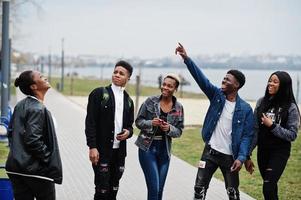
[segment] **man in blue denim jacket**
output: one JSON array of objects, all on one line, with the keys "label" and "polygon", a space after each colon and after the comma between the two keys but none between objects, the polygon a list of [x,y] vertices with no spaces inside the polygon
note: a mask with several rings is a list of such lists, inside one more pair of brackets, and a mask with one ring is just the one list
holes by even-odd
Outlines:
[{"label": "man in blue denim jacket", "polygon": [[245,84],[245,76],[239,70],[229,70],[225,76],[222,82],[221,88],[214,86],[188,56],[183,46],[179,42],[179,46],[177,47],[175,52],[179,54],[183,59],[188,69],[195,80],[210,101],[210,105],[206,115],[202,131],[202,136],[205,143],[205,147],[200,161],[194,189],[195,190],[194,199],[199,200],[204,200],[212,176],[219,167],[224,175],[226,189],[230,200],[239,200],[239,192],[238,188],[239,184],[239,171],[248,154],[253,135],[253,126],[254,122],[252,109],[249,104],[240,98],[237,91]]}]

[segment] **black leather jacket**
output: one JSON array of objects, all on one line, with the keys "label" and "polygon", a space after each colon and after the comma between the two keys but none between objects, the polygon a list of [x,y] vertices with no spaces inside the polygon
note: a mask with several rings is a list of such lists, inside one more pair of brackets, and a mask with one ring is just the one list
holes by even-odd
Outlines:
[{"label": "black leather jacket", "polygon": [[57,141],[54,124],[50,113],[43,104],[33,97],[27,97],[19,102],[15,107],[10,124],[8,137],[9,137],[10,152],[9,153],[6,164],[6,169],[7,173],[12,174],[22,175],[40,178],[52,181],[59,184],[62,184],[62,166]]}]

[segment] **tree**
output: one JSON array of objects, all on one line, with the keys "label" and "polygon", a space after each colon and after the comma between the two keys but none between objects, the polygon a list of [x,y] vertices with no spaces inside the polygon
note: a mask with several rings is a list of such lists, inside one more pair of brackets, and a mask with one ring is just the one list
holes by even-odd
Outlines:
[{"label": "tree", "polygon": [[[18,39],[19,35],[21,35],[22,31],[19,28],[20,23],[22,23],[22,21],[23,17],[26,12],[25,10],[21,10],[28,6],[34,7],[37,12],[38,13],[43,11],[41,4],[43,0],[10,0],[10,25],[14,31],[11,32],[11,36],[13,40]],[[0,9],[0,19],[2,22],[2,9]],[[2,30],[2,24],[0,22],[0,30]],[[2,31],[0,33],[0,42],[1,40]],[[2,7],[2,0],[0,0],[1,4]]]}]

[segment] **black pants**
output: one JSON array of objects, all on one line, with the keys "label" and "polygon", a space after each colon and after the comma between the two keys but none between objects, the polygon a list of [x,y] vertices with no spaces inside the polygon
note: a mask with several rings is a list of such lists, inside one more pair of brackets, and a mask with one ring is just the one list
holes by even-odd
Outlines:
[{"label": "black pants", "polygon": [[12,184],[13,189],[14,197],[15,200],[34,200],[35,197],[36,199],[37,200],[55,200],[55,188],[54,183],[43,179],[28,177],[17,175],[8,174],[10,180]]},{"label": "black pants", "polygon": [[206,196],[207,189],[209,188],[209,184],[213,175],[218,167],[222,171],[225,182],[225,186],[230,200],[239,200],[239,189],[238,191],[239,183],[239,176],[238,172],[231,172],[230,169],[234,161],[232,156],[221,153],[215,150],[210,148],[210,146],[206,145],[203,152],[201,159],[202,165],[198,169],[194,190],[195,190],[195,194],[194,199],[197,200],[205,200]]},{"label": "black pants", "polygon": [[271,150],[272,149],[266,149],[258,148],[258,150],[257,157],[259,170],[261,175],[263,179],[263,191],[264,199],[267,200],[278,200],[278,188],[277,184],[286,166],[290,153],[290,148],[279,148]]},{"label": "black pants", "polygon": [[95,177],[94,181],[95,185],[95,191],[94,200],[116,200],[117,193],[119,188],[119,181],[123,175],[124,169],[125,158],[120,158],[119,155],[119,149],[113,149],[113,154],[111,160],[108,162],[100,162],[95,166],[93,166]]}]

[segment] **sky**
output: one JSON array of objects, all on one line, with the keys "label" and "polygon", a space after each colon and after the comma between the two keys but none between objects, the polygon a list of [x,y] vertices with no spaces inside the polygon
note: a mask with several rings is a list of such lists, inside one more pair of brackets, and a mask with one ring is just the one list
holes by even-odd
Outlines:
[{"label": "sky", "polygon": [[174,55],[174,50],[178,41],[183,44],[189,55],[197,55],[201,54],[208,55],[223,54],[246,55],[262,54],[301,55],[301,1],[297,0],[81,0],[39,0],[42,9],[40,12],[31,6],[24,6],[22,10],[22,22],[16,25],[19,27],[11,31],[17,30],[17,40],[13,42],[14,48],[23,51],[44,54],[50,52],[59,54],[61,47],[61,41],[64,37],[65,55],[104,55],[122,57],[156,58]]}]

